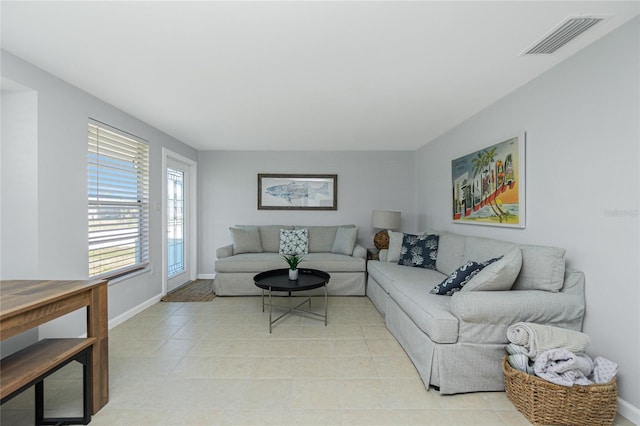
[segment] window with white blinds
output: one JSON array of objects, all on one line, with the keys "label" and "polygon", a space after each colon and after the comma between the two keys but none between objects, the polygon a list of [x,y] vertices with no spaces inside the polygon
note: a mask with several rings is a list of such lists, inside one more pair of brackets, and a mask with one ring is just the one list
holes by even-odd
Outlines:
[{"label": "window with white blinds", "polygon": [[89,277],[111,278],[147,267],[149,260],[149,147],[147,143],[123,132],[100,123],[91,121],[88,126],[88,231]]}]

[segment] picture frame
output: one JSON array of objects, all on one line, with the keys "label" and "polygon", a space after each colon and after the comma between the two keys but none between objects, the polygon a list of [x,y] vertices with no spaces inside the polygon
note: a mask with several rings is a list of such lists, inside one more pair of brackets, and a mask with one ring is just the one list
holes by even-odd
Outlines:
[{"label": "picture frame", "polygon": [[521,228],[526,226],[525,167],[526,150],[525,139],[525,132],[520,132],[518,135],[452,160],[451,169],[452,223]]},{"label": "picture frame", "polygon": [[337,174],[269,174],[263,173],[258,175],[258,210],[337,210]]}]

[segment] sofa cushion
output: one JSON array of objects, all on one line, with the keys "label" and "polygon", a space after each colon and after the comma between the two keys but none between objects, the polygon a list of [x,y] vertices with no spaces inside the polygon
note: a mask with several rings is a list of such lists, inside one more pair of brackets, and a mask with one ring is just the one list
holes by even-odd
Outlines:
[{"label": "sofa cushion", "polygon": [[500,258],[491,259],[496,260],[486,266],[463,287],[461,291],[503,291],[511,289],[520,271],[522,263],[522,254],[519,247],[514,247],[508,251]]},{"label": "sofa cushion", "polygon": [[419,235],[439,235],[439,232],[436,230],[428,227]]},{"label": "sofa cushion", "polygon": [[459,291],[477,274],[484,268],[484,265],[473,261],[468,261],[453,272],[440,283],[430,290],[429,294],[445,295],[450,296]]},{"label": "sofa cushion", "polygon": [[466,237],[465,245],[464,249],[463,262],[471,260],[478,262],[483,262],[487,260],[505,255],[509,251],[519,246],[516,244],[504,241],[487,238],[475,237]]},{"label": "sofa cushion", "polygon": [[402,282],[403,281],[421,281],[425,284],[427,291],[443,280],[445,276],[437,271],[421,268],[414,268],[386,262],[378,261],[369,261],[367,267],[368,274],[388,293],[394,281]]},{"label": "sofa cushion", "polygon": [[330,250],[333,253],[348,255],[352,255],[356,243],[358,232],[358,227],[349,228],[341,227],[337,229],[335,235],[335,239]]},{"label": "sofa cushion", "polygon": [[[448,275],[455,271],[459,266],[466,262],[463,261],[466,237],[451,233],[445,233],[439,233],[438,254],[436,264],[436,269],[446,275]],[[475,259],[467,259],[471,261]]]},{"label": "sofa cushion", "polygon": [[309,244],[308,253],[322,252],[330,252],[336,236],[337,226],[296,226],[295,229],[308,229]]},{"label": "sofa cushion", "polygon": [[[252,273],[256,273],[274,269],[283,269],[288,267],[280,254],[263,252],[265,253],[247,253],[215,260],[215,266],[216,272],[227,273],[235,273],[239,272]],[[311,268],[326,271],[330,273],[339,272],[364,272],[366,269],[366,263],[365,259],[338,254],[328,253],[310,253],[304,256],[304,260],[299,267],[304,268]]]},{"label": "sofa cushion", "polygon": [[296,254],[301,255],[308,254],[308,246],[309,242],[308,235],[308,230],[306,229],[296,229],[292,230],[282,229],[280,232],[280,241],[279,254],[289,255],[290,254]]},{"label": "sofa cushion", "polygon": [[397,263],[400,258],[400,254],[402,246],[403,238],[404,233],[388,230],[389,240],[389,244],[386,261],[393,263]]},{"label": "sofa cushion", "polygon": [[404,234],[402,247],[400,257],[398,264],[435,270],[438,248],[438,235],[420,235]]},{"label": "sofa cushion", "polygon": [[[457,318],[450,311],[450,303],[452,298],[429,294],[428,290],[433,284],[428,284],[424,281],[397,281],[390,289],[389,295],[402,309],[420,329],[430,337],[435,343],[455,343],[458,339],[458,330],[459,326]],[[436,274],[442,275],[437,272],[432,271]]]},{"label": "sofa cushion", "polygon": [[305,261],[302,265],[303,268],[311,268],[331,272],[362,272],[366,271],[366,259],[362,258],[358,258],[347,255],[331,253],[311,253],[305,256]]},{"label": "sofa cushion", "polygon": [[233,227],[229,228],[232,237],[233,247],[233,254],[250,253],[259,253],[263,252],[259,231],[258,227],[253,226],[253,227],[248,226],[246,227]]},{"label": "sofa cushion", "polygon": [[293,229],[293,226],[275,225],[258,225],[263,251],[266,252],[278,253],[280,245],[280,229]]},{"label": "sofa cushion", "polygon": [[554,292],[558,292],[562,287],[564,282],[565,260],[565,249],[554,247],[527,245],[520,246],[522,253],[522,265],[520,273],[512,288],[516,290],[541,290]]}]

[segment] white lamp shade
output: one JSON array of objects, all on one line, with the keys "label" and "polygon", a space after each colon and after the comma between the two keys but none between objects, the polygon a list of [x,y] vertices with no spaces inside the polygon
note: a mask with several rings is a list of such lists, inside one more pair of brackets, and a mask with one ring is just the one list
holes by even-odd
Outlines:
[{"label": "white lamp shade", "polygon": [[372,227],[380,229],[396,229],[400,227],[401,217],[401,212],[392,211],[374,210],[372,213]]}]

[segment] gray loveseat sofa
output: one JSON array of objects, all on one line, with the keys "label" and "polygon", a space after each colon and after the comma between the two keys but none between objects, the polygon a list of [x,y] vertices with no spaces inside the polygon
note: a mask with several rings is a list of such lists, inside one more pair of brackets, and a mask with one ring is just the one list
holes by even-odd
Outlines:
[{"label": "gray loveseat sofa", "polygon": [[[215,265],[216,274],[213,286],[215,293],[220,296],[261,295],[261,290],[254,285],[253,278],[256,274],[268,270],[286,268],[287,265],[279,253],[280,243],[280,229],[308,229],[308,251],[299,267],[323,270],[330,274],[331,278],[327,288],[329,295],[364,296],[366,280],[366,249],[357,244],[352,232],[341,232],[340,228],[352,229],[357,237],[357,230],[354,225],[332,226],[305,226],[261,225],[259,226],[237,226],[230,229],[234,243],[217,249]],[[340,237],[351,233],[350,241]]]},{"label": "gray loveseat sofa", "polygon": [[[584,296],[584,276],[582,272],[565,270],[564,249],[540,246],[520,245],[497,240],[464,236],[451,233],[440,233],[439,238],[435,270],[397,264],[396,254],[398,233],[391,233],[389,251],[380,251],[380,261],[368,261],[367,294],[384,318],[387,327],[408,354],[426,386],[438,386],[442,394],[504,390],[500,359],[505,355],[504,345],[508,343],[506,331],[509,326],[520,321],[540,323],[581,331],[585,307]],[[451,296],[430,294],[430,290],[467,261],[484,261],[501,256],[503,257],[472,278],[462,289]]]}]

